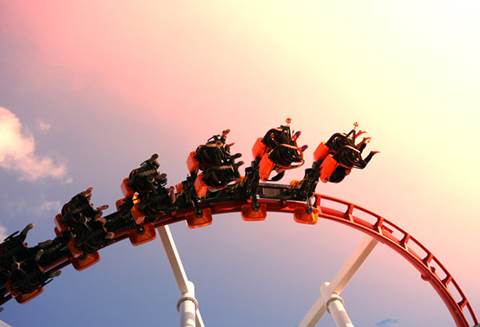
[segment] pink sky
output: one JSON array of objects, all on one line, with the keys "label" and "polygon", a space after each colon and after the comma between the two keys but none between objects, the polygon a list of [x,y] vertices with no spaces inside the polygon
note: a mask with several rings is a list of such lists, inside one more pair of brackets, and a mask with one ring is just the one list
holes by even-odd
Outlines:
[{"label": "pink sky", "polygon": [[[339,4],[312,1],[284,3],[275,1],[214,3],[102,1],[94,6],[84,2],[66,4],[62,1],[50,1],[41,5],[24,2],[9,5],[5,11],[7,34],[15,43],[27,46],[30,55],[19,71],[27,77],[31,88],[55,98],[55,86],[60,84],[72,94],[81,96],[85,90],[94,89],[105,98],[124,105],[97,110],[100,117],[113,116],[112,121],[123,120],[148,131],[160,128],[179,140],[175,149],[186,156],[174,156],[182,165],[189,150],[223,128],[232,128],[231,138],[248,163],[253,141],[267,129],[292,116],[294,127],[304,131],[301,140],[310,146],[309,158],[317,144],[334,132],[347,130],[355,120],[374,137],[370,148],[383,151],[366,171],[357,171],[342,185],[319,185],[318,191],[351,200],[386,216],[422,240],[440,259],[460,282],[476,308],[480,302],[478,230],[480,226],[477,190],[480,180],[476,166],[480,164],[478,127],[480,98],[479,42],[472,42],[480,27],[473,14],[479,9],[474,3],[446,4],[407,2],[400,4],[375,2]],[[408,267],[406,262],[397,265],[395,254],[380,250],[382,256],[372,258],[371,264],[380,264],[384,255],[394,267]],[[398,291],[403,287],[386,276],[372,276],[386,279],[382,283]],[[412,274],[407,277],[407,286],[422,285]],[[349,252],[351,240],[339,245],[339,253]],[[159,140],[147,140],[144,145],[146,153]],[[309,232],[303,236],[305,242],[312,242],[316,236]],[[282,234],[291,227],[280,223],[276,228]],[[322,270],[322,264],[312,263],[312,269]],[[300,171],[286,177],[300,177]],[[335,226],[330,233],[342,233]]]}]

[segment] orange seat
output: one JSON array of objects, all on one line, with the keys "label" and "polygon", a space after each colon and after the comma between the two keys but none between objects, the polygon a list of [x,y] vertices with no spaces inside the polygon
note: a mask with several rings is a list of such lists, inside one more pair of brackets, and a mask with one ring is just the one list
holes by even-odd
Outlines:
[{"label": "orange seat", "polygon": [[203,173],[202,173],[198,175],[194,182],[194,187],[197,195],[200,199],[205,197],[208,191],[208,187],[206,183],[203,180]]},{"label": "orange seat", "polygon": [[333,158],[333,156],[329,154],[324,160],[321,165],[320,170],[320,180],[325,183],[328,182],[328,181],[330,177],[338,166],[339,165],[337,161]]},{"label": "orange seat", "polygon": [[199,168],[199,162],[195,157],[196,153],[195,151],[191,151],[187,159],[187,167],[190,173],[195,172],[195,173],[198,172]]},{"label": "orange seat", "polygon": [[123,199],[118,199],[115,203],[116,209],[118,210],[125,202],[125,198],[121,198]]},{"label": "orange seat", "polygon": [[261,158],[266,152],[266,147],[264,143],[262,142],[262,138],[257,138],[257,139],[252,149],[252,153],[254,158]]},{"label": "orange seat", "polygon": [[259,176],[262,181],[264,181],[268,179],[271,173],[275,166],[274,162],[269,159],[267,154],[265,154],[262,158],[259,165]]},{"label": "orange seat", "polygon": [[179,183],[175,185],[175,192],[178,193],[182,193],[183,191],[183,183]]},{"label": "orange seat", "polygon": [[77,248],[76,244],[75,243],[74,239],[70,239],[67,244],[67,248],[68,248],[73,258],[76,258],[80,257],[83,253],[83,251]]},{"label": "orange seat", "polygon": [[62,220],[62,216],[61,214],[57,214],[54,219],[56,231],[57,229],[60,234],[66,231],[67,229],[67,227],[63,224]]},{"label": "orange seat", "polygon": [[145,219],[145,215],[138,207],[138,203],[137,203],[131,208],[130,212],[136,224],[139,225],[143,224]]},{"label": "orange seat", "polygon": [[128,178],[124,178],[121,184],[121,188],[122,192],[123,193],[125,197],[129,198],[133,196],[135,192],[134,191],[128,184],[129,180]]},{"label": "orange seat", "polygon": [[325,159],[328,154],[330,150],[328,146],[327,147],[324,143],[320,143],[316,149],[314,153],[314,161],[320,161]]}]

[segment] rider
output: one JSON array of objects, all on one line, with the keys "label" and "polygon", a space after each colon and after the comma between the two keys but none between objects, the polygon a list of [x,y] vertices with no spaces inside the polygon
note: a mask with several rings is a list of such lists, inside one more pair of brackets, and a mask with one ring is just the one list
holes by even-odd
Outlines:
[{"label": "rider", "polygon": [[241,177],[238,171],[238,167],[244,163],[242,162],[235,163],[235,159],[241,157],[240,153],[232,155],[229,150],[234,143],[226,144],[226,138],[230,130],[226,128],[221,135],[216,135],[209,139],[206,144],[198,147],[196,153],[196,157],[199,162],[199,167],[203,172],[203,181],[210,187],[223,187]]},{"label": "rider", "polygon": [[306,144],[301,147],[297,147],[297,140],[301,133],[299,130],[292,135],[290,127],[291,119],[287,117],[286,124],[279,127],[270,129],[261,140],[265,148],[261,152],[261,156],[265,157],[269,160],[263,159],[260,161],[261,179],[266,180],[271,171],[274,170],[278,173],[271,180],[276,181],[282,178],[286,170],[295,168],[301,166],[304,162],[303,157],[303,153],[308,147]]}]

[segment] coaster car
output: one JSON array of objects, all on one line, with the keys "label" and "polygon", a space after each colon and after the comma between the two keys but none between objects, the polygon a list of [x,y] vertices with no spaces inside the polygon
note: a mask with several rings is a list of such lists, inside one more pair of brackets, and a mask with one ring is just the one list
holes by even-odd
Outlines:
[{"label": "coaster car", "polygon": [[373,157],[379,151],[371,151],[366,158],[362,158],[362,153],[372,138],[365,136],[361,142],[356,143],[356,138],[366,132],[355,130],[358,125],[356,122],[354,128],[348,133],[334,133],[326,143],[321,143],[317,148],[314,154],[314,160],[320,162],[320,181],[325,182],[339,183],[350,173],[353,168],[364,169]]},{"label": "coaster car", "polygon": [[41,249],[48,245],[49,241],[41,243],[33,248],[29,248],[25,242],[26,236],[33,227],[32,223],[23,229],[22,232],[15,232],[4,240],[0,245],[0,277],[1,287],[5,290],[20,303],[24,303],[32,299],[38,295],[43,291],[43,286],[50,282],[52,278],[59,275],[61,271],[54,271],[46,272],[42,271],[38,265],[37,260],[38,254]]},{"label": "coaster car", "polygon": [[98,250],[105,244],[106,238],[106,232],[103,225],[102,211],[109,207],[107,205],[96,208],[94,208],[90,201],[92,194],[92,188],[88,188],[87,190],[76,195],[67,203],[63,207],[60,214],[55,217],[56,229],[57,235],[68,235],[70,239],[67,246],[70,251],[72,264],[76,270],[83,270],[100,260]]},{"label": "coaster car", "polygon": [[239,168],[244,162],[234,162],[242,155],[239,153],[231,155],[230,150],[234,143],[226,144],[226,138],[230,130],[228,129],[223,131],[221,135],[215,135],[206,141],[206,143],[197,147],[196,151],[191,152],[187,160],[187,166],[192,176],[195,176],[194,187],[198,198],[204,198],[208,192],[213,192],[221,190],[225,188],[229,185],[238,182],[240,178]]},{"label": "coaster car", "polygon": [[132,170],[128,178],[123,181],[122,188],[124,195],[128,198],[133,198],[135,203],[134,211],[137,211],[143,215],[134,214],[134,217],[137,224],[142,224],[146,215],[154,215],[167,210],[172,204],[171,191],[165,187],[167,183],[167,177],[165,173],[160,174],[158,170],[160,166],[158,162],[158,154],[153,154],[150,159],[143,162],[139,168]]},{"label": "coaster car", "polygon": [[[139,245],[155,239],[155,230],[153,225],[149,221],[149,217],[154,217],[158,214],[170,210],[172,203],[172,192],[165,187],[167,183],[167,175],[159,172],[158,154],[153,154],[149,159],[140,164],[140,167],[132,170],[128,177],[123,180],[121,187],[123,193],[125,197],[117,201],[117,207],[120,213],[118,217],[121,221],[126,223],[131,226],[135,226],[135,231],[129,235],[130,240],[133,245]],[[124,211],[127,211],[130,215],[126,215]],[[112,221],[107,224],[112,225]]]},{"label": "coaster car", "polygon": [[[274,181],[280,180],[284,175],[286,170],[297,168],[304,164],[303,153],[308,146],[297,147],[297,139],[301,134],[300,130],[292,134],[289,125],[292,119],[287,119],[287,125],[282,125],[277,128],[273,128],[268,131],[263,138],[258,138],[252,150],[255,160],[259,162],[259,176],[260,180],[265,181],[269,180]],[[269,179],[269,177],[273,170],[278,174]]]},{"label": "coaster car", "polygon": [[165,186],[167,182],[166,174],[160,174],[158,170],[160,166],[158,162],[158,154],[153,154],[149,159],[140,164],[140,167],[135,169],[130,172],[128,179],[128,185],[133,191],[138,193],[145,194],[156,191],[161,187]]}]

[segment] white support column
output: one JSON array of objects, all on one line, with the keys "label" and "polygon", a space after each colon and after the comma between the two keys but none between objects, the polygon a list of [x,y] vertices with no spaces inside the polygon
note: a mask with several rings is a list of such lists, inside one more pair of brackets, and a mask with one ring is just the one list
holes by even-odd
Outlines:
[{"label": "white support column", "polygon": [[320,293],[323,300],[325,304],[326,309],[330,314],[336,323],[337,327],[354,327],[354,326],[347,313],[344,304],[343,300],[337,293],[332,293],[330,287],[330,283],[326,282],[320,286]]},{"label": "white support column", "polygon": [[172,235],[168,226],[161,226],[157,228],[168,259],[170,263],[177,285],[181,294],[181,297],[178,302],[177,308],[181,316],[181,327],[204,327],[204,323],[198,308],[198,302],[195,296],[194,284],[188,280],[185,270],[182,263]]},{"label": "white support column", "polygon": [[[329,285],[328,288],[328,292],[324,292],[315,302],[311,307],[299,325],[299,327],[314,327],[325,313],[327,309],[326,305],[331,294],[335,294],[339,296],[354,275],[365,261],[368,256],[373,250],[379,241],[367,236],[342,267]],[[327,299],[327,302],[323,299]]]},{"label": "white support column", "polygon": [[198,302],[195,298],[194,289],[194,285],[189,280],[187,283],[188,292],[182,293],[182,297],[179,300],[177,304],[177,310],[180,312],[181,320],[180,327],[196,327],[196,314]]}]

